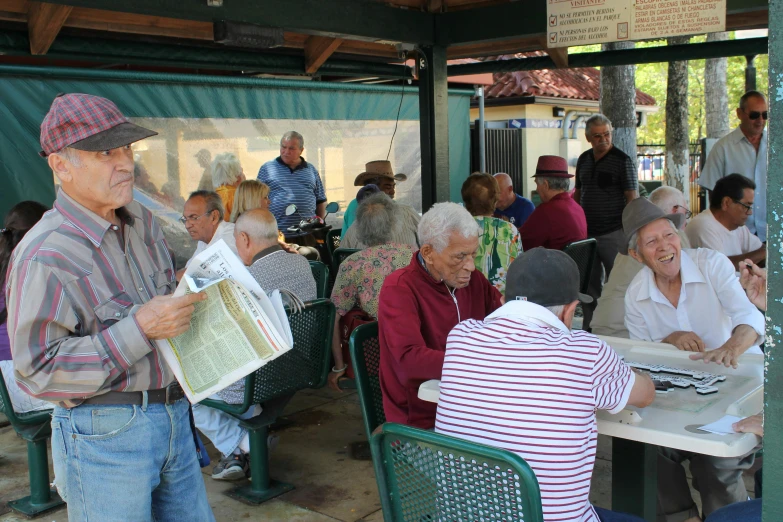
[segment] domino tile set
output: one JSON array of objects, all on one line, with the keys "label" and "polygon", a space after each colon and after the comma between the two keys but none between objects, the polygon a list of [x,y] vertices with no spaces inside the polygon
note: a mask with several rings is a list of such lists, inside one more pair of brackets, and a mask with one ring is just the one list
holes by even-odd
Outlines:
[{"label": "domino tile set", "polygon": [[[656,393],[666,394],[671,392],[676,388],[687,388],[693,385],[697,394],[706,395],[716,393],[720,390],[714,384],[725,381],[726,375],[718,375],[696,370],[691,370],[666,366],[625,361],[628,366],[640,370],[647,371],[656,385]],[[671,375],[679,375],[680,377],[672,377]],[[661,373],[670,375],[660,375]]]}]

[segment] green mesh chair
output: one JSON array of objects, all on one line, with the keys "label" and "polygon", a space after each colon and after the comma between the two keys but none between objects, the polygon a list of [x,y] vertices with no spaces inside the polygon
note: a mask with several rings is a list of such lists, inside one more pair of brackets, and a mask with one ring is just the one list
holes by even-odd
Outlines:
[{"label": "green mesh chair", "polygon": [[332,257],[332,262],[329,281],[329,293],[331,294],[341,263],[349,256],[354,253],[360,251],[360,249],[338,248],[334,250]]},{"label": "green mesh chair", "polygon": [[389,522],[452,521],[490,521],[543,522],[543,517],[538,483],[533,471],[521,457],[510,452],[436,433],[393,423],[386,423],[372,439],[376,475],[385,519]]},{"label": "green mesh chair", "polygon": [[580,275],[580,292],[587,293],[590,276],[596,258],[597,248],[597,241],[593,238],[582,240],[570,243],[563,248],[563,251],[571,257],[576,263],[579,269]]},{"label": "green mesh chair", "polygon": [[328,298],[329,273],[329,269],[323,262],[310,260],[309,262],[313,276],[316,282],[317,288],[317,298],[319,299]]},{"label": "green mesh chair", "polygon": [[25,413],[16,413],[13,409],[9,394],[4,379],[0,373],[0,412],[4,413],[19,436],[27,442],[28,462],[28,469],[30,484],[30,495],[16,500],[7,501],[8,506],[15,511],[32,518],[64,505],[63,501],[55,490],[50,488],[47,442],[51,435],[51,411],[40,411]]},{"label": "green mesh chair", "polygon": [[349,348],[354,371],[356,384],[362,410],[365,429],[368,441],[372,438],[372,432],[386,420],[382,401],[382,395],[379,378],[380,356],[380,349],[378,335],[378,323],[374,322],[358,326],[352,333],[349,340]]},{"label": "green mesh chair", "polygon": [[326,244],[329,251],[332,255],[337,248],[339,248],[342,233],[342,229],[331,229],[327,234]]},{"label": "green mesh chair", "polygon": [[259,504],[293,489],[293,485],[270,479],[267,441],[269,428],[279,416],[295,392],[307,388],[320,388],[325,385],[330,367],[331,343],[335,311],[331,301],[322,299],[306,303],[304,312],[288,314],[295,344],[291,350],[245,378],[245,395],[243,404],[228,404],[222,401],[207,399],[200,403],[238,416],[258,403],[264,409],[260,415],[241,421],[241,425],[249,430],[252,481],[249,485],[237,487],[227,492],[228,496],[250,504]]}]

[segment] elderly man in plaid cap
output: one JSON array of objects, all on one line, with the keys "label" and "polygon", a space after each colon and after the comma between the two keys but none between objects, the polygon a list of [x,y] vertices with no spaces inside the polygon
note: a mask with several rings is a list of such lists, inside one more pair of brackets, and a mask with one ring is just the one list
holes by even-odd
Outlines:
[{"label": "elderly man in plaid cap", "polygon": [[203,299],[199,293],[177,298],[169,295],[175,287],[174,269],[162,231],[150,211],[133,201],[134,165],[131,144],[157,133],[130,123],[110,100],[85,94],[58,95],[41,125],[41,153],[62,185],[53,207],[14,250],[7,280],[8,325],[17,383],[28,394],[55,404],[52,422],[52,449],[57,489],[68,504],[69,521],[214,520],[206,495],[189,419],[189,404],[153,341],[177,336],[188,329],[195,302]]}]

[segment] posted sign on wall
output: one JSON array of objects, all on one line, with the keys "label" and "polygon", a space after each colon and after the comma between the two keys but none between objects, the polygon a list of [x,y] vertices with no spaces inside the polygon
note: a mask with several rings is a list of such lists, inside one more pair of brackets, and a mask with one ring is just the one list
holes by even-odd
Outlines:
[{"label": "posted sign on wall", "polygon": [[725,31],[726,0],[548,0],[547,43],[549,48],[575,46],[627,40],[636,40]]}]

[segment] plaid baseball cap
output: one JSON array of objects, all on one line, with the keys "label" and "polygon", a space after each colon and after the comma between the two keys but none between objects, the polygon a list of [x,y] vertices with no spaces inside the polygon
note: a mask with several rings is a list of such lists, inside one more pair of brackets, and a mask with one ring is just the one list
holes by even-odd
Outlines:
[{"label": "plaid baseball cap", "polygon": [[40,143],[42,148],[39,154],[43,157],[67,147],[88,151],[103,151],[121,147],[158,134],[157,132],[144,128],[129,122],[112,101],[102,97],[79,93],[59,94],[53,101],[51,106],[41,125]]}]

